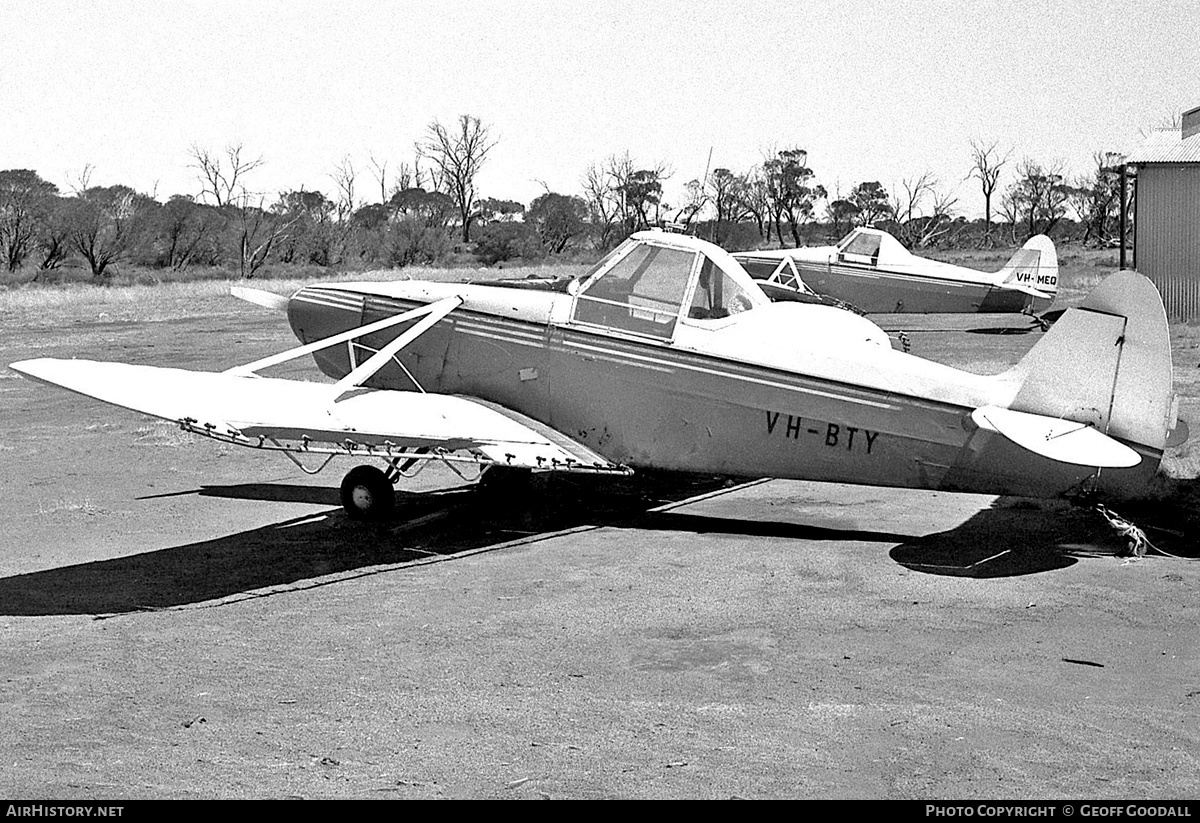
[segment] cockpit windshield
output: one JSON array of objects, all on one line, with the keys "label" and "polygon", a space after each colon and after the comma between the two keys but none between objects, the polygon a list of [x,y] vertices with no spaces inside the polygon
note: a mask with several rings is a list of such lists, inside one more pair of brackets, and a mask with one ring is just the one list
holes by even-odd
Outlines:
[{"label": "cockpit windshield", "polygon": [[594,280],[578,295],[575,313],[577,321],[660,338],[669,338],[672,334],[697,255],[693,252],[645,243],[637,246],[599,278]]},{"label": "cockpit windshield", "polygon": [[587,275],[579,279],[572,317],[575,322],[662,340],[671,340],[678,322],[710,327],[705,321],[721,320],[767,302],[767,298],[754,288],[753,282],[737,263],[719,248],[692,238],[673,237],[661,239],[652,233],[642,233],[632,238],[604,259]]}]

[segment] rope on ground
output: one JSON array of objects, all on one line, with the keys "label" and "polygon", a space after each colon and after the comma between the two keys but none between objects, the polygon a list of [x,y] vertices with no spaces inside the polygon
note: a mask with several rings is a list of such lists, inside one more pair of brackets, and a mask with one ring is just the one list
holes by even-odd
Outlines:
[{"label": "rope on ground", "polygon": [[1153,551],[1159,554],[1177,559],[1183,558],[1160,549],[1152,543],[1141,528],[1112,511],[1102,504],[1096,503],[1094,508],[1127,543],[1127,550],[1119,554],[1134,559],[1145,557],[1148,551]]}]

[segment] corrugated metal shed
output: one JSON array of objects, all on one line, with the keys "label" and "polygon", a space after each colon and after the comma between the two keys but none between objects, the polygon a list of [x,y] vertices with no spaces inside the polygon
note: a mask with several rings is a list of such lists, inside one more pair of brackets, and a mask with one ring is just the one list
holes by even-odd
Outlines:
[{"label": "corrugated metal shed", "polygon": [[1197,109],[1185,114],[1183,131],[1155,132],[1126,156],[1126,164],[1136,168],[1135,255],[1136,267],[1156,284],[1163,297],[1168,316],[1174,320],[1192,321],[1200,319],[1200,135],[1186,128]]},{"label": "corrugated metal shed", "polygon": [[1137,165],[1156,163],[1179,163],[1200,162],[1200,134],[1196,134],[1184,140],[1180,139],[1179,132],[1174,130],[1169,132],[1153,132],[1147,140],[1132,151],[1126,158],[1127,163]]}]

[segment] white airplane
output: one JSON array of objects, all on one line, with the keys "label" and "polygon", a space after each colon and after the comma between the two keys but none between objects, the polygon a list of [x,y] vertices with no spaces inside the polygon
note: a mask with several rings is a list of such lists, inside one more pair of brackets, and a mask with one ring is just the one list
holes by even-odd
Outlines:
[{"label": "white airplane", "polygon": [[[1174,422],[1171,355],[1163,305],[1152,283],[1133,272],[1108,277],[1078,308],[1071,308],[1018,364],[998,376],[980,376],[893,350],[884,331],[865,318],[827,306],[771,302],[735,258],[713,245],[688,236],[653,231],[637,233],[562,291],[410,281],[305,286],[289,298],[237,288],[241,297],[286,311],[301,347],[217,373],[87,360],[35,359],[11,364],[20,374],[178,424],[188,432],[251,448],[282,451],[299,464],[343,455],[376,463],[353,468],[342,483],[342,501],[350,517],[386,518],[394,505],[393,483],[433,461],[493,478],[548,471],[617,476],[640,468],[1045,497],[1093,492],[1116,497],[1140,492],[1155,473]],[[309,353],[333,383],[259,377],[266,368]]]},{"label": "white airplane", "polygon": [[1029,239],[998,272],[991,273],[914,256],[893,236],[883,231],[866,227],[854,229],[835,246],[808,247],[735,253],[734,257],[757,279],[763,281],[764,290],[775,299],[802,299],[805,294],[830,298],[867,313],[925,313],[1032,312],[1035,308],[1048,306],[1058,289],[1058,264],[1054,243],[1042,234]]}]

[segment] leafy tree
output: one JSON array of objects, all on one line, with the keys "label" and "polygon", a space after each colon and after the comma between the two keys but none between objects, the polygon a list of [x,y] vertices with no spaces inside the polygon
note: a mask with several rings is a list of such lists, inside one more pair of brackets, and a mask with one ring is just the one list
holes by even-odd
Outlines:
[{"label": "leafy tree", "polygon": [[69,243],[88,263],[95,280],[106,282],[112,271],[112,266],[127,258],[144,231],[158,204],[150,198],[122,184],[109,187],[94,187],[83,191],[73,204],[70,213]]},{"label": "leafy tree", "polygon": [[649,209],[660,205],[663,190],[661,173],[652,169],[642,169],[633,172],[620,188],[627,208],[627,214],[633,218],[633,231],[650,227]]},{"label": "leafy tree", "polygon": [[57,189],[55,185],[44,180],[35,171],[24,169],[0,170],[0,252],[3,256],[3,262],[9,271],[15,271],[37,247],[39,232],[46,219]]},{"label": "leafy tree", "polygon": [[477,211],[479,220],[483,223],[489,223],[495,221],[509,221],[514,217],[525,212],[525,207],[520,203],[516,201],[493,198],[484,198],[478,202]]},{"label": "leafy tree", "polygon": [[464,114],[459,117],[457,130],[451,131],[435,120],[428,126],[425,141],[417,145],[418,155],[432,161],[438,180],[438,187],[451,197],[459,213],[463,242],[470,242],[470,226],[476,216],[476,176],[496,142],[491,138],[489,129],[479,118]]},{"label": "leafy tree", "polygon": [[185,195],[174,195],[157,212],[152,230],[155,236],[158,249],[158,265],[181,272],[194,263],[200,262],[215,263],[220,257],[219,238],[224,225],[224,218],[219,209],[204,204],[196,203],[192,197]]},{"label": "leafy tree", "polygon": [[302,189],[281,194],[272,211],[290,223],[290,231],[280,236],[277,252],[281,261],[287,263],[305,261],[321,266],[329,266],[336,262],[334,247],[335,236],[332,225],[338,206],[321,192]]},{"label": "leafy tree", "polygon": [[71,214],[76,200],[51,195],[45,202],[45,211],[39,227],[36,241],[38,266],[42,272],[56,269],[69,258],[71,247]]},{"label": "leafy tree", "polygon": [[1019,228],[1026,239],[1035,235],[1049,233],[1065,215],[1069,193],[1061,172],[1061,166],[1057,164],[1048,168],[1026,157],[1017,168],[1018,177],[1005,191],[1001,206],[1012,223],[1012,229],[1015,240]]},{"label": "leafy tree", "polygon": [[848,199],[856,205],[859,211],[857,218],[858,224],[864,226],[873,226],[876,222],[891,217],[894,213],[894,209],[890,202],[889,194],[878,181],[862,182],[852,189]]},{"label": "leafy tree", "polygon": [[834,234],[839,237],[848,232],[857,220],[861,210],[854,202],[841,198],[831,200],[827,208],[827,216],[831,224]]},{"label": "leafy tree", "polygon": [[763,163],[767,198],[774,221],[778,241],[783,244],[781,224],[786,217],[791,232],[794,246],[801,245],[799,226],[812,218],[816,201],[825,198],[827,194],[823,186],[815,184],[815,175],[807,165],[807,151],[799,148],[780,150],[776,156]]},{"label": "leafy tree", "polygon": [[731,224],[737,224],[749,214],[745,206],[747,184],[744,176],[736,174],[725,168],[717,168],[708,176],[708,196],[716,211],[711,232],[712,242],[719,244],[723,242]]},{"label": "leafy tree", "polygon": [[421,188],[406,188],[396,192],[389,201],[395,217],[408,217],[416,220],[428,228],[447,228],[456,208],[454,201],[450,196],[440,192],[428,192]]},{"label": "leafy tree", "polygon": [[587,227],[588,205],[581,198],[548,192],[534,199],[526,213],[526,222],[534,228],[547,251],[556,254],[561,253],[573,239],[583,234]]}]

